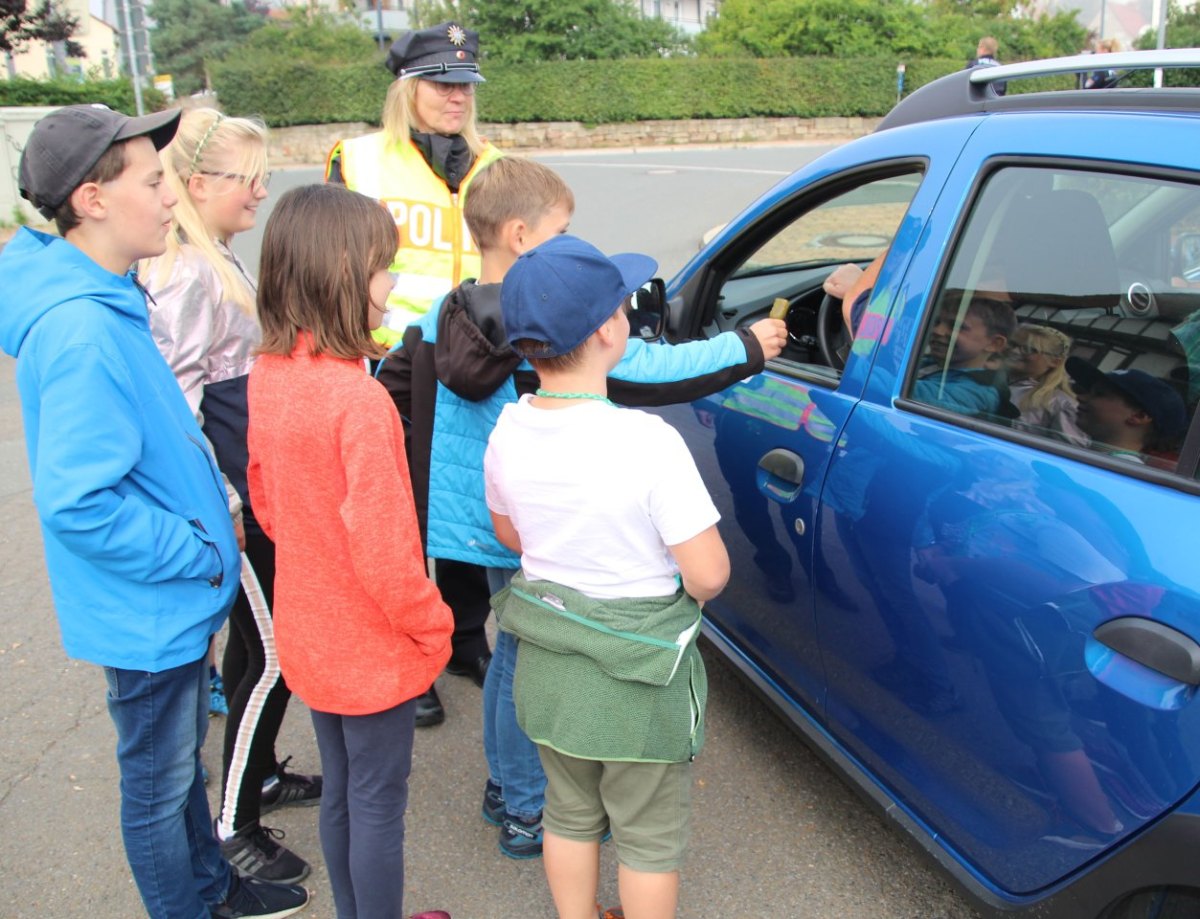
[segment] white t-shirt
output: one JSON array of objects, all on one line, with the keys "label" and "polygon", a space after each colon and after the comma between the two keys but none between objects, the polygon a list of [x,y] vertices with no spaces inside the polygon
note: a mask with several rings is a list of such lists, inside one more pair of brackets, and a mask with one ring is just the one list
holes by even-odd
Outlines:
[{"label": "white t-shirt", "polygon": [[597,599],[663,596],[675,593],[678,569],[667,547],[688,541],[719,521],[719,516],[686,445],[678,432],[657,416],[596,401],[558,409],[537,409],[528,395],[505,407],[489,440],[484,463],[487,505],[495,512],[510,518],[522,541],[522,568],[527,578],[558,582]]}]

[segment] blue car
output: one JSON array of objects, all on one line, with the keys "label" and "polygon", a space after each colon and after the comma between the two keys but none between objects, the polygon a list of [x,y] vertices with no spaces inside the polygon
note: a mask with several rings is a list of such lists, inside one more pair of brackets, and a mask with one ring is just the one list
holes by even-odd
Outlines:
[{"label": "blue car", "polygon": [[[1200,423],[1200,141],[1200,90],[1111,89],[1022,92],[1024,77],[1162,66],[1200,68],[1200,51],[1091,56],[964,71],[931,84],[902,102],[874,134],[841,147],[797,171],[732,221],[668,285],[670,341],[708,337],[786,308],[789,347],[761,373],[698,403],[657,410],[685,435],[724,519],[720,526],[734,565],[729,587],[705,608],[707,637],[835,767],[946,869],[986,914],[1058,917],[1200,916],[1200,483]],[[829,274],[845,264],[871,271],[859,302],[845,304],[822,289]]]}]

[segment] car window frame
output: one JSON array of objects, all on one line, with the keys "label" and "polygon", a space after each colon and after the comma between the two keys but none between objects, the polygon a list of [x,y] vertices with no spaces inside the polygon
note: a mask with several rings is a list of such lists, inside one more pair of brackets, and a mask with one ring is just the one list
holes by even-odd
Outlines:
[{"label": "car window frame", "polygon": [[992,420],[968,416],[908,397],[920,365],[920,354],[934,320],[933,310],[945,288],[948,272],[986,185],[998,171],[1012,167],[1082,172],[1188,183],[1200,187],[1200,173],[1174,168],[1160,168],[1145,164],[1055,156],[1033,156],[1002,154],[986,159],[976,173],[962,200],[923,305],[921,321],[909,342],[904,359],[907,365],[892,405],[904,412],[949,423],[956,427],[1035,449],[1040,452],[1078,461],[1123,475],[1200,496],[1200,482],[1196,477],[1200,467],[1200,405],[1190,414],[1175,470],[1166,470],[1146,464],[1134,463],[1093,450],[1058,441],[1007,426]]},{"label": "car window frame", "polygon": [[[715,325],[720,302],[720,292],[733,273],[749,256],[763,247],[766,242],[808,213],[841,195],[872,182],[916,173],[921,178],[904,214],[906,218],[930,173],[931,157],[918,155],[907,155],[902,157],[876,160],[841,170],[802,186],[764,212],[716,254],[706,268],[691,302],[704,304],[701,309],[693,310],[692,320],[684,332],[710,339],[707,331]],[[828,374],[791,362],[775,359],[765,362],[763,369],[835,392],[847,374],[827,368]],[[796,205],[802,198],[806,204],[802,207]]]}]

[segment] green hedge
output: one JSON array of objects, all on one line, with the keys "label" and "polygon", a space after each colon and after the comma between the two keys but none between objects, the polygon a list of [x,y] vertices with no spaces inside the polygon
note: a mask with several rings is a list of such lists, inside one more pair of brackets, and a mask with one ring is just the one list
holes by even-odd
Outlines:
[{"label": "green hedge", "polygon": [[[132,114],[137,109],[132,83],[127,79],[116,79],[92,81],[82,81],[71,79],[38,80],[18,77],[10,80],[0,80],[0,106],[59,106],[75,104],[102,103],[116,110]],[[161,92],[150,88],[143,88],[144,107],[148,111],[155,111],[166,107],[167,101]]]},{"label": "green hedge", "polygon": [[[487,122],[576,121],[593,124],[656,119],[720,118],[756,116],[880,116],[895,104],[895,59],[840,60],[826,57],[778,59],[638,59],[614,61],[572,61],[517,65],[489,64],[486,69],[487,82],[479,86],[477,100],[480,119]],[[330,65],[260,58],[254,61],[231,59],[209,65],[212,82],[224,109],[231,114],[260,116],[271,126],[357,121],[377,123],[391,75],[375,60],[349,65]],[[962,67],[961,61],[940,59],[907,61],[905,92]]]}]

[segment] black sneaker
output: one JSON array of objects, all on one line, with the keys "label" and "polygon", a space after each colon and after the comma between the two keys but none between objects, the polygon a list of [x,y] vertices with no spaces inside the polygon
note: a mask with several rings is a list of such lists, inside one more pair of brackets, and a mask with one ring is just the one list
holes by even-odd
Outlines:
[{"label": "black sneaker", "polygon": [[276,774],[278,780],[262,791],[260,814],[266,814],[285,806],[312,806],[318,804],[322,795],[323,781],[321,776],[287,772],[285,768],[291,757],[289,756],[279,764]]},{"label": "black sneaker", "polygon": [[210,916],[214,919],[243,919],[247,917],[258,917],[262,919],[283,919],[302,910],[309,902],[309,892],[301,886],[274,883],[239,877],[235,873],[224,902],[210,908]]},{"label": "black sneaker", "polygon": [[502,787],[488,779],[486,783],[481,813],[484,819],[489,823],[495,826],[501,826],[506,815],[506,806],[502,794]]},{"label": "black sneaker", "polygon": [[283,831],[253,823],[237,831],[231,839],[219,841],[222,854],[238,874],[277,884],[294,884],[304,879],[310,873],[310,866],[300,857],[275,841],[284,837]]},{"label": "black sneaker", "polygon": [[527,859],[541,857],[543,848],[543,829],[540,817],[528,823],[518,818],[506,815],[501,825],[499,839],[499,847],[503,854],[514,859]]}]

